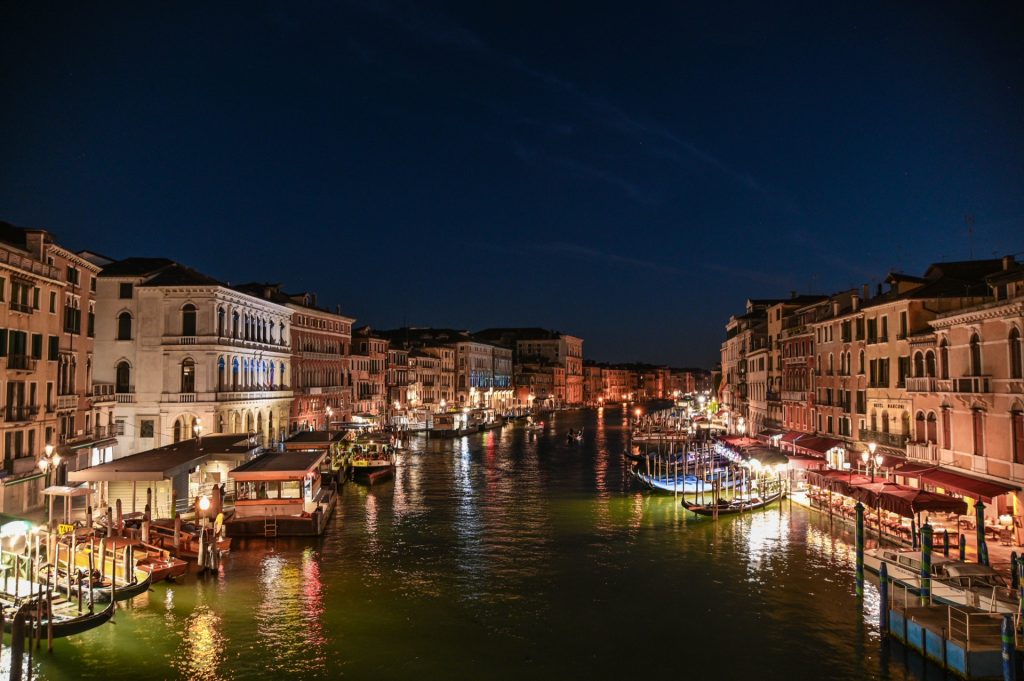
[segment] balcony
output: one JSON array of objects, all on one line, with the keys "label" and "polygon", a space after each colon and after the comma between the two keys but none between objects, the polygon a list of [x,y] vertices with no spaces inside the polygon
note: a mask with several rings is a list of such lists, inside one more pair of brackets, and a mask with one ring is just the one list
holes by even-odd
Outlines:
[{"label": "balcony", "polygon": [[57,411],[75,410],[78,406],[78,395],[57,395]]},{"label": "balcony", "polygon": [[16,405],[3,408],[2,412],[5,421],[10,423],[28,421],[39,412],[39,407],[31,405]]},{"label": "balcony", "polygon": [[986,376],[978,376],[976,377],[965,377],[950,379],[942,379],[937,381],[937,392],[947,392],[965,394],[991,393],[990,377]]},{"label": "balcony", "polygon": [[132,385],[127,391],[121,392],[115,392],[114,395],[115,401],[120,404],[131,404],[136,402],[136,397],[134,392],[134,388]]},{"label": "balcony", "polygon": [[904,449],[906,445],[907,436],[902,434],[889,433],[864,429],[859,429],[859,439],[866,442],[874,442],[880,445],[900,449]]},{"label": "balcony", "polygon": [[906,377],[906,390],[909,392],[917,392],[932,393],[937,392],[937,386],[938,380],[934,377]]},{"label": "balcony", "polygon": [[216,392],[216,400],[220,402],[237,401],[267,400],[274,399],[289,399],[293,397],[293,391],[289,389],[283,389],[279,390],[256,390],[242,391]]},{"label": "balcony", "polygon": [[807,399],[807,393],[804,391],[783,390],[781,394],[783,401],[800,402],[805,402]]},{"label": "balcony", "polygon": [[14,311],[29,314],[33,313],[34,309],[32,305],[14,301],[11,301],[10,308]]},{"label": "balcony", "polygon": [[926,462],[930,462],[939,463],[938,445],[926,442],[908,442],[906,448],[908,458]]},{"label": "balcony", "polygon": [[27,355],[21,354],[11,354],[6,357],[7,370],[14,371],[33,372],[37,369],[38,360],[32,358]]},{"label": "balcony", "polygon": [[93,383],[91,397],[94,405],[96,404],[115,401],[114,392],[115,387],[113,383]]}]

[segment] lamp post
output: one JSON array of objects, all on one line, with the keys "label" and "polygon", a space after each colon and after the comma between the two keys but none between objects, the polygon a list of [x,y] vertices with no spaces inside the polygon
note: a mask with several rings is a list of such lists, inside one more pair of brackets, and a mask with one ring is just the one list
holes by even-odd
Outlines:
[{"label": "lamp post", "polygon": [[870,469],[871,482],[873,483],[875,473],[881,465],[884,457],[880,454],[874,454],[878,445],[874,442],[870,442],[868,445],[868,451],[862,452],[861,458],[865,465],[865,467]]},{"label": "lamp post", "polygon": [[[38,463],[39,467],[46,477],[46,487],[50,487],[50,469],[54,470],[54,475],[55,479],[59,477],[59,467],[62,461],[62,457],[56,452],[53,444],[47,444],[44,448],[44,452]],[[51,496],[50,503],[47,507],[47,526],[49,527],[52,520],[52,501],[53,497]],[[64,500],[66,505],[70,496]]]},{"label": "lamp post", "polygon": [[201,448],[201,433],[203,429],[201,419],[197,417],[193,425],[193,431],[198,441],[198,444]]},{"label": "lamp post", "polygon": [[331,419],[333,412],[332,408],[329,406],[327,406],[325,412],[325,430],[329,435],[330,431],[330,427]]}]

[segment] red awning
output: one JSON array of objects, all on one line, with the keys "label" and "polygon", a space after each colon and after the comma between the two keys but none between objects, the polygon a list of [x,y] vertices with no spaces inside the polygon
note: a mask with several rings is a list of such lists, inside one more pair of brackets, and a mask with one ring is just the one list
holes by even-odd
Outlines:
[{"label": "red awning", "polygon": [[921,479],[931,484],[968,496],[981,499],[986,502],[991,502],[994,497],[1019,489],[1017,486],[974,478],[949,471],[936,468],[936,469],[920,472]]},{"label": "red awning", "polygon": [[916,513],[924,511],[954,513],[963,516],[967,511],[966,503],[961,499],[909,487],[890,482],[870,483],[855,485],[851,491],[851,496],[873,507],[883,509],[912,519]]},{"label": "red awning", "polygon": [[897,475],[918,477],[921,472],[937,468],[937,465],[915,462],[911,462],[904,459],[900,465],[894,468],[893,472]]},{"label": "red awning", "polygon": [[800,432],[796,431],[789,431],[781,437],[781,441],[789,443],[794,442],[798,438],[805,436],[807,433]]},{"label": "red awning", "polygon": [[800,439],[793,444],[797,447],[819,454],[824,454],[835,447],[844,445],[841,441],[825,437],[810,436]]},{"label": "red awning", "polygon": [[744,436],[726,436],[719,439],[729,446],[739,448],[748,447],[761,444],[755,439]]}]

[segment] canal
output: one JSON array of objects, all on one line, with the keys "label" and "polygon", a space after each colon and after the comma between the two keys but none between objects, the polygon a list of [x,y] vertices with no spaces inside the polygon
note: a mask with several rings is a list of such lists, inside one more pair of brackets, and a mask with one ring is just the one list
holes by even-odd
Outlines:
[{"label": "canal", "polygon": [[[630,479],[622,452],[625,433],[622,410],[564,412],[549,417],[547,432],[531,439],[520,425],[456,440],[415,439],[400,459],[395,481],[371,489],[349,485],[327,534],[318,541],[252,540],[235,548],[220,575],[159,586],[117,612],[116,623],[56,644],[55,654],[38,656],[34,671],[42,679],[253,679],[257,678],[458,679],[676,678],[839,679],[914,679],[901,656],[881,645],[877,628],[877,593],[870,583],[864,613],[853,596],[851,538],[830,532],[827,520],[789,503],[746,517],[715,521],[688,516],[673,499],[642,492]],[[585,426],[585,443],[566,445],[564,432]]]}]

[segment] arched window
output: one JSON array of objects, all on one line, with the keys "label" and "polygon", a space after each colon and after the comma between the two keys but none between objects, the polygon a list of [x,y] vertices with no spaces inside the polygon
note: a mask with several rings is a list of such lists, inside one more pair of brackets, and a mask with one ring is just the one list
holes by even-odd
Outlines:
[{"label": "arched window", "polygon": [[275,366],[273,362],[271,362],[269,368],[269,383],[272,388],[275,387]]},{"label": "arched window", "polygon": [[936,375],[936,360],[934,351],[928,350],[925,355],[925,376],[934,378]]},{"label": "arched window", "polygon": [[177,443],[181,441],[182,433],[182,425],[180,419],[176,419],[173,425],[173,442]]},{"label": "arched window", "polygon": [[238,311],[232,311],[232,337],[238,338],[240,333],[240,319]]},{"label": "arched window", "polygon": [[196,307],[191,304],[186,304],[182,309],[182,336],[196,336]]},{"label": "arched window", "polygon": [[830,352],[828,363],[828,372],[831,376],[834,372],[834,355]]},{"label": "arched window", "polygon": [[195,393],[195,363],[191,358],[187,358],[182,362],[181,369],[181,393]]},{"label": "arched window", "polygon": [[904,437],[908,438],[912,435],[911,430],[911,418],[909,412],[903,411],[901,414],[901,433]]},{"label": "arched window", "polygon": [[223,307],[218,307],[217,316],[217,330],[218,336],[223,337],[225,334],[225,324],[226,318],[225,311]]},{"label": "arched window", "polygon": [[[226,363],[224,357],[220,357],[218,360],[218,390],[222,391],[225,390],[226,380]],[[218,432],[222,432],[219,429]]]},{"label": "arched window", "polygon": [[116,366],[115,392],[120,393],[131,393],[130,366],[127,361],[121,361]]},{"label": "arched window", "polygon": [[913,375],[916,377],[924,377],[924,355],[920,352],[916,352],[914,355],[914,371]]},{"label": "arched window", "polygon": [[915,442],[922,442],[926,441],[927,434],[926,431],[926,420],[923,412],[919,411],[916,415],[915,422]]},{"label": "arched window", "polygon": [[865,374],[865,353],[863,349],[859,351],[859,357],[858,374]]},{"label": "arched window", "polygon": [[877,414],[873,409],[870,415],[870,420],[871,430],[876,432],[878,431]]},{"label": "arched window", "polygon": [[126,311],[119,314],[117,320],[117,340],[131,340],[132,336],[132,315]]},{"label": "arched window", "polygon": [[881,415],[881,432],[885,433],[889,433],[889,416],[887,411],[883,411]]},{"label": "arched window", "polygon": [[932,444],[937,444],[937,420],[934,412],[930,412],[927,416],[927,441]]},{"label": "arched window", "polygon": [[280,383],[282,387],[286,387],[287,385],[285,369],[285,364],[280,361],[279,366]]},{"label": "arched window", "polygon": [[973,333],[970,340],[970,376],[982,376],[982,366],[981,343],[978,333]]},{"label": "arched window", "polygon": [[238,389],[240,378],[240,373],[239,362],[237,358],[232,359],[232,387],[235,391]]},{"label": "arched window", "polygon": [[285,326],[283,322],[279,323],[279,332],[278,336],[280,344],[285,344]]},{"label": "arched window", "polygon": [[1009,374],[1011,378],[1022,378],[1022,365],[1021,336],[1020,331],[1015,327],[1011,329],[1008,340],[1009,350]]},{"label": "arched window", "polygon": [[941,379],[949,379],[949,359],[948,342],[944,337],[940,344],[939,355],[941,375]]}]

